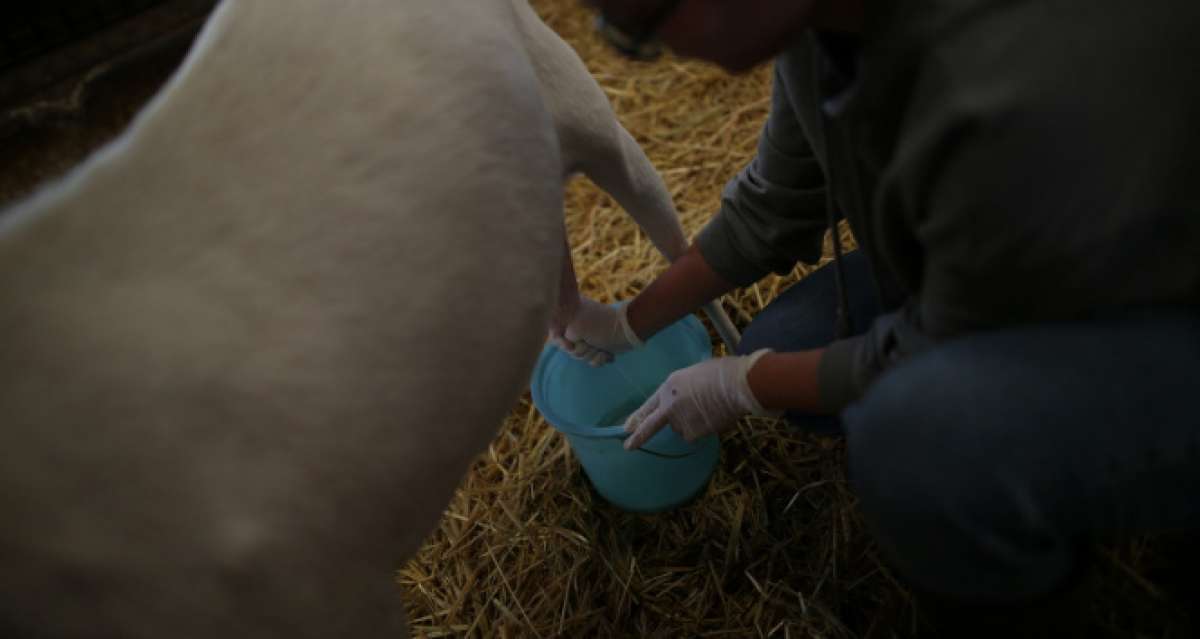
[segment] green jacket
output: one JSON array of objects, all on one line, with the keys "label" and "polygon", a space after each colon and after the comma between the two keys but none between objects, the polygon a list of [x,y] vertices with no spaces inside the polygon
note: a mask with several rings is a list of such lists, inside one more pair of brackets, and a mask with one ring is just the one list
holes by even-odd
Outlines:
[{"label": "green jacket", "polygon": [[822,399],[833,410],[857,399],[881,371],[935,343],[965,333],[1023,324],[1087,318],[1137,305],[1200,305],[1200,3],[1195,0],[998,2],[994,0],[918,0],[869,4],[865,31],[855,39],[812,33],[776,61],[774,99],[755,160],[725,187],[721,209],[697,239],[701,252],[719,274],[740,286],[819,258],[826,225],[826,186],[873,266],[885,306],[894,311],[878,319],[866,334],[832,342],[818,373]]}]

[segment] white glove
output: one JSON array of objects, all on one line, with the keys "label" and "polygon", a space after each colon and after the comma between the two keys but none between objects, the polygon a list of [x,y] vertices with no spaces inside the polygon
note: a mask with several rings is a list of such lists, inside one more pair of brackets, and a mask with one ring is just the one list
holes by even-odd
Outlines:
[{"label": "white glove", "polygon": [[759,358],[772,351],[763,349],[747,356],[723,357],[709,360],[675,372],[660,386],[656,393],[628,418],[625,425],[625,432],[630,434],[624,445],[627,450],[638,448],[668,424],[689,443],[731,427],[743,415],[750,414],[758,416],[777,415],[778,411],[766,411],[754,396],[747,381],[747,374]]},{"label": "white glove", "polygon": [[561,335],[552,335],[555,344],[575,358],[587,361],[594,367],[611,362],[615,354],[627,351],[642,346],[642,342],[634,333],[629,325],[626,311],[628,307],[627,303],[614,307],[586,298],[581,298],[580,304]]}]

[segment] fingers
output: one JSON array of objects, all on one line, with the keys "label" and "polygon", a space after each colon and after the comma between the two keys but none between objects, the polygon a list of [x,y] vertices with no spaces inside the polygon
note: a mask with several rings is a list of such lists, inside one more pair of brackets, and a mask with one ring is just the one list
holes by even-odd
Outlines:
[{"label": "fingers", "polygon": [[652,397],[628,418],[625,425],[625,432],[632,434],[626,439],[624,446],[627,451],[639,448],[655,435],[667,424],[669,412],[666,405],[662,404],[656,392]]},{"label": "fingers", "polygon": [[624,426],[624,432],[629,433],[634,432],[639,424],[643,422],[660,404],[660,398],[657,392],[656,392],[628,417]]},{"label": "fingers", "polygon": [[614,361],[614,356],[608,352],[590,345],[583,340],[572,341],[563,336],[551,335],[551,341],[557,347],[575,359],[586,362],[591,366],[596,367],[608,364]]},{"label": "fingers", "polygon": [[596,350],[584,341],[580,340],[576,341],[571,341],[564,338],[559,346],[561,348],[573,358],[581,360],[588,360],[594,355]]},{"label": "fingers", "polygon": [[575,343],[565,338],[565,336],[561,333],[551,332],[548,337],[551,344],[563,351],[570,353],[575,347]]}]

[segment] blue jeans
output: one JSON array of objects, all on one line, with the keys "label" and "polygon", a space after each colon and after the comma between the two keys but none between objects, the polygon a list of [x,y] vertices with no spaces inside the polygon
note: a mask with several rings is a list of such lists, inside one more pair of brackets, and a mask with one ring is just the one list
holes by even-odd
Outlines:
[{"label": "blue jeans", "polygon": [[[1124,312],[1084,322],[1047,323],[973,334],[946,341],[884,372],[863,397],[836,418],[788,414],[797,427],[824,432],[840,429],[847,438],[850,478],[869,526],[885,555],[915,586],[935,593],[983,603],[1009,603],[1055,591],[1075,570],[1081,544],[1145,532],[1200,529],[1200,309],[1162,308]],[[829,342],[833,332],[833,274],[827,266],[785,291],[747,328],[740,350],[748,352],[764,347],[787,350],[817,347]],[[855,252],[845,256],[855,330],[862,332],[880,310],[866,260]]]}]

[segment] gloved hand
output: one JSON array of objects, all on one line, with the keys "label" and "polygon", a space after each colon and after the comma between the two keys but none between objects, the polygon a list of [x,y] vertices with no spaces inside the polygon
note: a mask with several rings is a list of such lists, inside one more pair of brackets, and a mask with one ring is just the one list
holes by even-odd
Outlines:
[{"label": "gloved hand", "polygon": [[642,346],[642,342],[634,333],[629,325],[626,312],[627,303],[614,307],[582,297],[577,309],[561,334],[552,334],[551,338],[557,346],[576,358],[587,361],[594,366],[610,363],[614,355]]},{"label": "gloved hand", "polygon": [[660,386],[656,393],[628,418],[625,425],[625,432],[630,433],[624,445],[627,450],[638,448],[669,423],[688,443],[729,428],[743,415],[776,416],[778,411],[766,411],[754,396],[747,381],[747,374],[759,358],[772,351],[763,349],[747,356],[735,356],[712,359],[675,372]]}]

